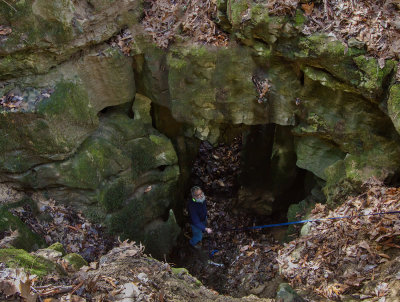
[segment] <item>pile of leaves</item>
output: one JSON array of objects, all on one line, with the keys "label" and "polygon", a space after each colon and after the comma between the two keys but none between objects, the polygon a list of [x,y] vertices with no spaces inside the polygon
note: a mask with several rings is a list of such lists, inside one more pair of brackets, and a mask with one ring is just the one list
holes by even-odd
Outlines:
[{"label": "pile of leaves", "polygon": [[199,42],[222,46],[227,44],[228,38],[226,34],[219,30],[213,20],[217,12],[216,1],[210,0],[146,0],[144,5],[145,9],[145,16],[142,21],[145,30],[151,35],[158,46],[162,48],[168,47],[169,43],[175,39],[179,35],[193,38],[194,42]]},{"label": "pile of leaves", "polygon": [[[3,110],[12,112],[21,111],[25,111],[33,107],[39,102],[50,97],[54,90],[53,88],[48,88],[37,90],[32,88],[28,88],[23,93],[20,91],[16,92],[11,90],[0,98],[0,106]],[[36,97],[31,97],[34,95]]]},{"label": "pile of leaves", "polygon": [[278,278],[279,274],[278,271],[279,267],[276,259],[278,251],[281,247],[279,243],[275,241],[273,237],[265,232],[258,231],[258,232],[253,231],[253,235],[248,233],[241,236],[235,235],[242,238],[234,238],[233,242],[236,246],[234,249],[234,257],[231,261],[227,273],[229,277],[226,285],[229,292],[234,293],[240,296],[251,294],[260,294],[267,289],[263,296],[274,297],[278,284],[282,281]]},{"label": "pile of leaves", "polygon": [[6,95],[5,95],[0,98],[0,106],[5,109],[13,112],[20,108],[23,104],[24,97],[17,95],[12,94],[14,93],[10,93]]},{"label": "pile of leaves", "polygon": [[[330,299],[341,299],[343,294],[353,294],[369,280],[379,279],[380,267],[393,259],[399,254],[400,244],[400,223],[399,214],[379,215],[367,215],[374,213],[380,213],[400,210],[400,188],[387,188],[375,180],[372,180],[365,185],[369,188],[364,194],[348,200],[341,206],[330,212],[325,205],[317,204],[312,213],[311,219],[345,216],[352,216],[352,218],[337,220],[324,220],[312,223],[309,234],[293,241],[286,245],[279,253],[278,260],[282,274],[295,286],[316,293]],[[381,279],[379,284],[375,285],[375,290],[369,293],[371,298],[384,296],[388,292],[387,284]],[[391,279],[396,278],[392,274]]]},{"label": "pile of leaves", "polygon": [[41,201],[40,214],[34,214],[30,205],[26,204],[22,207],[17,208],[10,210],[13,214],[17,216],[32,230],[43,237],[48,245],[59,242],[63,245],[67,253],[78,253],[89,262],[104,254],[113,247],[115,243],[115,239],[105,234],[104,230],[100,225],[92,224],[80,213],[71,208],[60,204],[56,204],[54,200],[50,199]]},{"label": "pile of leaves", "polygon": [[296,8],[297,8],[300,1],[298,0],[268,0],[267,3],[267,7],[269,11],[270,14],[275,15],[294,15]]},{"label": "pile of leaves", "polygon": [[[185,255],[180,263],[186,267],[207,286],[223,293],[238,296],[243,296],[251,294],[258,294],[267,288],[266,283],[274,279],[278,274],[278,264],[276,260],[278,250],[281,246],[275,241],[273,237],[263,230],[255,231],[234,231],[233,229],[251,226],[256,223],[256,217],[246,212],[233,208],[237,202],[238,178],[240,171],[240,161],[241,139],[236,137],[231,144],[219,144],[216,148],[206,142],[201,143],[198,156],[194,164],[192,171],[193,182],[201,186],[207,196],[208,218],[208,226],[213,229],[213,234],[206,234],[202,242],[203,261],[199,261],[199,254]],[[190,224],[186,224],[184,231],[189,239],[191,235]],[[268,287],[270,296],[274,296],[275,291]]]},{"label": "pile of leaves", "polygon": [[34,282],[35,276],[31,276],[22,269],[6,268],[4,263],[0,263],[0,298],[4,301],[9,297],[21,297],[24,301],[31,302],[36,302],[38,296],[36,293],[32,293],[31,290],[32,283]]},{"label": "pile of leaves", "polygon": [[130,30],[128,29],[123,29],[119,34],[115,36],[110,39],[109,43],[112,47],[117,48],[126,56],[129,56],[131,52],[131,48],[133,40],[133,36]]},{"label": "pile of leaves", "polygon": [[378,57],[383,59],[394,58],[399,59],[400,47],[400,22],[398,18],[400,10],[400,4],[398,1],[386,0],[363,0],[359,1],[349,0],[324,0],[317,4],[317,1],[300,5],[308,17],[308,21],[302,32],[307,35],[317,32],[325,32],[330,34],[343,41],[348,42],[350,38],[355,38],[356,40],[365,44],[368,51]]},{"label": "pile of leaves", "polygon": [[238,177],[240,170],[240,162],[241,138],[235,138],[231,144],[220,143],[216,148],[206,141],[204,141],[200,144],[198,156],[192,168],[192,178],[193,182],[201,186],[205,193],[209,196],[213,196],[221,194],[225,197],[233,196],[237,193],[238,185]]},{"label": "pile of leaves", "polygon": [[267,78],[263,79],[255,75],[252,78],[252,80],[254,84],[259,95],[258,98],[258,102],[259,104],[266,103],[268,100],[268,93],[271,87]]},{"label": "pile of leaves", "polygon": [[206,288],[183,268],[173,268],[170,264],[158,261],[143,254],[144,247],[131,242],[124,241],[100,258],[98,262],[92,262],[89,266],[85,266],[76,272],[64,277],[48,276],[39,280],[35,276],[31,276],[22,270],[6,268],[0,264],[0,300],[5,301],[25,301],[29,302],[44,301],[62,302],[71,301],[77,302],[96,301],[119,301],[123,302],[136,301],[156,302],[171,301],[195,301],[208,302],[215,301],[220,302],[245,301],[249,302],[264,301],[271,301],[266,299],[260,299],[254,296],[239,300],[231,297],[221,296],[216,292]]}]

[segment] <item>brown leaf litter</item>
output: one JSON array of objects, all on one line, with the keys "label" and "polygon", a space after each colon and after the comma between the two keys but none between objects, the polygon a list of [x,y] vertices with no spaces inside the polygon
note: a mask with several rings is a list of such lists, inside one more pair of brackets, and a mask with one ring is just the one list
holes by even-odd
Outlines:
[{"label": "brown leaf litter", "polygon": [[198,0],[194,1],[182,0],[146,0],[144,5],[145,9],[145,16],[142,21],[145,30],[151,35],[158,46],[165,48],[179,35],[193,38],[195,42],[201,42],[221,46],[227,45],[228,38],[225,33],[218,29],[214,21],[217,12],[216,1],[210,0]]},{"label": "brown leaf litter", "polygon": [[[301,8],[308,19],[302,31],[303,34],[308,35],[318,32],[325,33],[338,39],[349,45],[363,48],[365,46],[368,52],[377,57],[385,59],[399,59],[400,47],[400,21],[399,17],[400,9],[400,5],[399,1],[393,0],[362,0],[358,1],[352,0],[324,0],[322,1],[309,1],[307,4],[302,1]],[[284,4],[274,0],[268,1],[270,8],[272,2],[274,6],[270,10],[271,14],[279,15],[294,14],[296,9],[298,9],[300,1],[283,1]],[[285,9],[279,9],[282,5]]]},{"label": "brown leaf litter", "polygon": [[[278,283],[273,280],[281,280],[278,275],[278,264],[276,260],[277,253],[281,245],[265,230],[241,232],[230,231],[234,228],[239,228],[251,226],[257,221],[255,215],[239,210],[234,210],[234,205],[237,204],[238,176],[240,169],[240,161],[241,139],[236,137],[231,144],[220,144],[214,147],[207,142],[202,142],[199,149],[199,153],[192,170],[193,182],[201,186],[207,196],[208,218],[208,225],[213,229],[213,233],[205,236],[202,242],[202,248],[205,260],[199,262],[199,255],[185,255],[179,265],[185,265],[191,273],[200,279],[205,285],[222,293],[241,297],[251,294],[257,294],[266,297],[274,297]],[[183,230],[188,238],[192,234],[188,223]],[[207,261],[209,254],[214,251],[211,261]]]},{"label": "brown leaf litter", "polygon": [[[94,224],[88,221],[80,212],[61,204],[57,204],[53,199],[42,199],[40,205],[40,215],[34,215],[29,205],[10,210],[13,214],[17,216],[32,230],[43,237],[48,245],[58,242],[63,245],[67,253],[78,253],[88,261],[93,261],[108,251],[115,243],[114,239],[106,235],[104,229],[99,225]],[[46,219],[40,219],[40,217],[46,217]]]},{"label": "brown leaf litter", "polygon": [[[387,188],[375,180],[366,184],[368,188],[367,192],[348,200],[341,206],[334,210],[329,210],[325,205],[317,204],[312,213],[311,219],[345,216],[353,216],[349,219],[335,220],[326,220],[311,223],[310,233],[287,244],[279,252],[278,260],[281,272],[294,286],[318,293],[326,298],[340,300],[344,294],[350,295],[358,293],[369,280],[379,279],[382,265],[396,259],[400,251],[400,222],[398,214],[364,216],[360,217],[356,215],[362,215],[400,210],[400,188]],[[383,296],[385,291],[376,287],[377,292],[370,293],[373,298]],[[391,279],[396,279],[392,274]]]},{"label": "brown leaf litter", "polygon": [[[294,16],[297,8],[303,10],[307,20],[302,30],[303,34],[310,35],[319,31],[335,37],[348,45],[362,48],[365,47],[370,54],[383,59],[399,59],[400,47],[400,21],[399,17],[400,5],[397,0],[374,0],[370,1],[340,0],[308,1],[290,0],[279,1],[275,0],[267,0],[267,7],[270,15],[285,15]],[[206,43],[221,46],[227,45],[228,36],[215,25],[216,9],[216,1],[210,0],[157,0],[153,1],[147,0],[145,4],[145,16],[142,21],[145,30],[151,35],[158,46],[165,48],[178,36],[191,37],[196,42]]]},{"label": "brown leaf litter", "polygon": [[[101,257],[97,266],[85,266],[68,278],[64,278],[64,283],[55,284],[55,280],[47,277],[39,282],[34,276],[30,276],[20,269],[10,269],[0,266],[0,292],[13,301],[20,300],[34,302],[37,298],[41,301],[57,302],[116,301],[126,302],[141,301],[151,302],[168,301],[213,301],[226,302],[239,300],[228,296],[221,296],[217,292],[207,289],[195,278],[188,274],[185,269],[174,269],[170,264],[158,261],[143,254],[143,247],[130,242],[125,241]],[[248,296],[239,301],[247,302],[259,301],[269,302],[269,299],[260,299],[255,296]]]}]

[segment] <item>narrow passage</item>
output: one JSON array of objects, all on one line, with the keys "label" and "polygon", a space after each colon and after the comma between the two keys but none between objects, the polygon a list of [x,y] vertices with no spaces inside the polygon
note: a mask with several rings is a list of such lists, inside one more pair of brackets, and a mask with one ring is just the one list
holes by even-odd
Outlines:
[{"label": "narrow passage", "polygon": [[[204,285],[217,291],[222,294],[228,294],[238,298],[252,293],[265,297],[274,297],[278,286],[282,280],[278,275],[278,265],[276,261],[277,252],[281,247],[270,230],[247,231],[243,232],[231,231],[231,229],[275,222],[271,217],[259,217],[238,207],[239,178],[241,169],[240,155],[241,147],[241,139],[236,137],[231,144],[221,144],[215,147],[206,142],[201,143],[198,156],[193,166],[191,184],[200,186],[205,193],[207,199],[208,215],[208,227],[212,228],[213,234],[205,234],[201,244],[202,248],[199,252],[188,247],[187,242],[191,235],[190,226],[187,222],[184,228],[185,242],[181,242],[174,260],[178,266],[186,267],[190,273],[202,281]],[[286,228],[273,230],[278,233],[285,232]]]}]

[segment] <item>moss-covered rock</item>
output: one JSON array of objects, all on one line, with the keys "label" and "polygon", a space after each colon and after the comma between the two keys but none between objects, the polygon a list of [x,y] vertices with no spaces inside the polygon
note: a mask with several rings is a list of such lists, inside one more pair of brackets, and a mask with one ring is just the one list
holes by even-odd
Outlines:
[{"label": "moss-covered rock", "polygon": [[54,66],[69,59],[72,55],[86,46],[97,44],[107,40],[124,27],[137,23],[140,17],[141,1],[130,1],[126,2],[114,1],[103,1],[77,2],[69,0],[62,1],[38,0],[26,0],[13,3],[15,10],[3,2],[0,6],[0,24],[8,24],[12,29],[12,33],[3,39],[0,54],[0,74],[2,79],[19,77],[23,75],[48,72]]},{"label": "moss-covered rock", "polygon": [[151,108],[151,100],[144,96],[140,94],[136,94],[134,102],[132,108],[133,114],[134,112],[134,118],[135,120],[139,120],[145,124],[149,126],[152,122],[152,118],[150,114]]},{"label": "moss-covered rock", "polygon": [[[310,214],[316,203],[314,199],[311,195],[309,197],[303,200],[298,203],[290,205],[288,209],[287,216],[288,222],[289,222],[297,221],[307,219]],[[296,234],[296,230],[295,226],[291,225],[287,228],[286,237],[290,242],[291,238],[292,240],[291,235]]]},{"label": "moss-covered rock", "polygon": [[169,212],[169,217],[166,222],[159,220],[154,221],[145,227],[145,231],[144,235],[143,242],[146,247],[146,252],[147,252],[156,257],[162,258],[165,254],[165,251],[170,251],[175,245],[179,234],[181,230],[175,218],[175,215],[171,209]]},{"label": "moss-covered rock", "polygon": [[78,147],[98,126],[98,112],[106,107],[117,105],[132,101],[135,91],[132,69],[130,67],[131,61],[116,50],[103,49],[108,53],[100,58],[91,54],[85,56],[78,62],[65,64],[46,75],[22,78],[18,81],[5,85],[0,91],[4,94],[12,93],[23,97],[21,106],[15,112],[2,108],[0,118],[0,147],[1,151],[0,160],[0,169],[12,173],[20,173],[26,171],[31,167],[55,160],[62,160],[70,156]]},{"label": "moss-covered rock", "polygon": [[239,47],[217,48],[202,46],[190,46],[188,47],[179,47],[172,50],[168,57],[169,77],[168,79],[171,97],[171,110],[173,117],[179,121],[188,123],[192,125],[196,136],[202,139],[210,139],[214,142],[218,137],[218,126],[213,129],[213,125],[223,122],[237,124],[241,123],[248,124],[253,124],[258,121],[265,120],[266,114],[265,108],[257,104],[256,91],[251,79],[255,66],[249,52]]},{"label": "moss-covered rock", "polygon": [[[298,166],[313,172],[317,176],[327,181],[324,191],[328,198],[329,205],[335,204],[335,195],[340,200],[346,193],[357,192],[361,183],[374,176],[382,180],[389,179],[398,173],[399,138],[390,120],[378,107],[365,98],[361,96],[362,92],[355,92],[353,88],[348,89],[337,83],[328,83],[329,78],[325,78],[325,73],[315,69],[305,68],[304,84],[296,111],[298,124],[294,129],[293,134],[301,136],[297,141],[296,149]],[[378,89],[376,86],[373,90],[377,93]]]},{"label": "moss-covered rock", "polygon": [[119,50],[108,47],[106,48],[102,47],[100,56],[97,52],[85,56],[79,61],[76,64],[77,73],[87,91],[91,105],[94,109],[97,112],[107,107],[123,104],[132,101],[135,95],[136,91],[134,76],[132,65],[133,60],[123,54]]},{"label": "moss-covered rock", "polygon": [[[14,179],[30,187],[37,189],[45,189],[49,196],[65,202],[72,202],[76,207],[93,216],[100,222],[105,223],[109,228],[110,232],[128,237],[136,241],[145,242],[149,249],[160,253],[168,253],[176,240],[179,229],[174,217],[150,230],[146,233],[145,229],[155,221],[160,222],[175,203],[176,189],[179,174],[178,159],[171,141],[152,127],[150,112],[150,100],[138,94],[133,105],[134,119],[129,117],[129,109],[130,105],[118,107],[112,110],[108,110],[101,116],[99,127],[79,148],[74,155],[65,160],[37,166],[26,173],[14,175]],[[151,237],[162,238],[157,241]],[[65,189],[59,191],[60,186]]]},{"label": "moss-covered rock", "polygon": [[[300,10],[292,20],[287,16],[270,16],[268,9],[267,4],[259,1],[235,0],[228,0],[224,6],[221,2],[219,6],[219,22],[225,30],[232,32],[234,36],[244,44],[249,46],[253,46],[257,40],[261,40],[268,44],[274,44],[279,37],[288,37],[296,34],[295,28],[300,29],[304,22],[304,15],[302,19]],[[230,26],[226,25],[228,21]]]},{"label": "moss-covered rock", "polygon": [[18,249],[23,249],[29,251],[35,250],[41,247],[45,247],[45,240],[37,234],[33,232],[23,223],[19,217],[15,216],[9,212],[9,209],[15,207],[20,206],[25,203],[19,203],[15,204],[11,204],[6,206],[0,206],[0,232],[10,231],[18,231],[18,236],[9,244]]},{"label": "moss-covered rock", "polygon": [[400,115],[399,117],[400,111],[400,83],[396,83],[390,87],[390,92],[388,102],[388,113],[395,127],[397,132],[400,133]]},{"label": "moss-covered rock", "polygon": [[389,77],[396,66],[397,62],[393,60],[386,60],[381,68],[378,59],[362,55],[353,58],[353,60],[359,69],[360,71],[360,80],[358,88],[367,97],[376,98],[382,95],[383,91],[383,87],[389,79]]},{"label": "moss-covered rock", "polygon": [[62,272],[61,268],[52,262],[41,257],[32,255],[22,249],[0,249],[0,262],[5,263],[8,267],[13,268],[23,268],[30,273],[42,277],[52,272]]},{"label": "moss-covered rock", "polygon": [[315,137],[309,136],[304,137],[296,138],[295,144],[296,148],[297,162],[296,163],[298,167],[308,170],[312,172],[321,179],[326,180],[325,169],[331,165],[344,158],[345,154],[337,148],[322,140]]},{"label": "moss-covered rock", "polygon": [[291,60],[295,60],[300,63],[323,70],[311,72],[305,69],[312,77],[317,77],[323,84],[334,88],[338,88],[342,87],[344,91],[352,90],[371,100],[373,100],[381,96],[385,85],[395,66],[395,62],[391,60],[387,60],[381,69],[377,59],[366,57],[364,49],[360,49],[356,47],[348,47],[341,42],[331,37],[321,34],[313,34],[313,35],[296,39],[287,40],[282,40],[281,44],[277,45],[276,50]]},{"label": "moss-covered rock", "polygon": [[56,243],[55,243],[49,246],[48,249],[51,249],[61,253],[63,257],[64,256],[66,255],[66,254],[65,250],[62,244],[58,242]]},{"label": "moss-covered rock", "polygon": [[181,276],[187,274],[189,274],[189,271],[185,268],[171,268],[172,273],[180,277]]},{"label": "moss-covered rock", "polygon": [[74,253],[71,253],[64,256],[63,259],[67,261],[70,266],[75,270],[79,270],[81,267],[89,265],[88,264],[84,259],[84,258],[78,254]]}]

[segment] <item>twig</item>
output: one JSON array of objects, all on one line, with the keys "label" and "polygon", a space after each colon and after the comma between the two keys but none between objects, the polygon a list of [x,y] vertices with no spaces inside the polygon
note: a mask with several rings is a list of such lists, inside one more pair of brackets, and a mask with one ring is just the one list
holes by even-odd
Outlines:
[{"label": "twig", "polygon": [[80,232],[81,230],[76,227],[69,225],[67,225],[67,227],[75,231]]},{"label": "twig", "polygon": [[81,281],[71,292],[70,294],[72,295],[73,294],[84,284],[84,281]]},{"label": "twig", "polygon": [[0,0],[3,2],[13,9],[15,12],[18,12],[17,9],[16,9],[10,4],[6,1],[4,0]]},{"label": "twig", "polygon": [[330,19],[329,8],[328,4],[328,0],[324,0],[324,7],[325,13],[327,16],[328,20]]},{"label": "twig", "polygon": [[50,287],[54,285],[49,284],[51,285],[42,286],[38,286],[37,285],[36,290],[40,290],[49,288]]},{"label": "twig", "polygon": [[65,287],[59,287],[43,293],[40,293],[40,296],[53,296],[57,294],[66,293],[70,291],[75,287],[71,286],[67,286]]},{"label": "twig", "polygon": [[43,302],[42,297],[41,299],[40,294],[35,288],[31,286],[31,288],[30,286],[31,290],[35,292],[38,296],[37,296],[40,302]]},{"label": "twig", "polygon": [[324,24],[317,20],[312,16],[309,16],[310,19],[317,24],[322,28],[324,27]]}]

